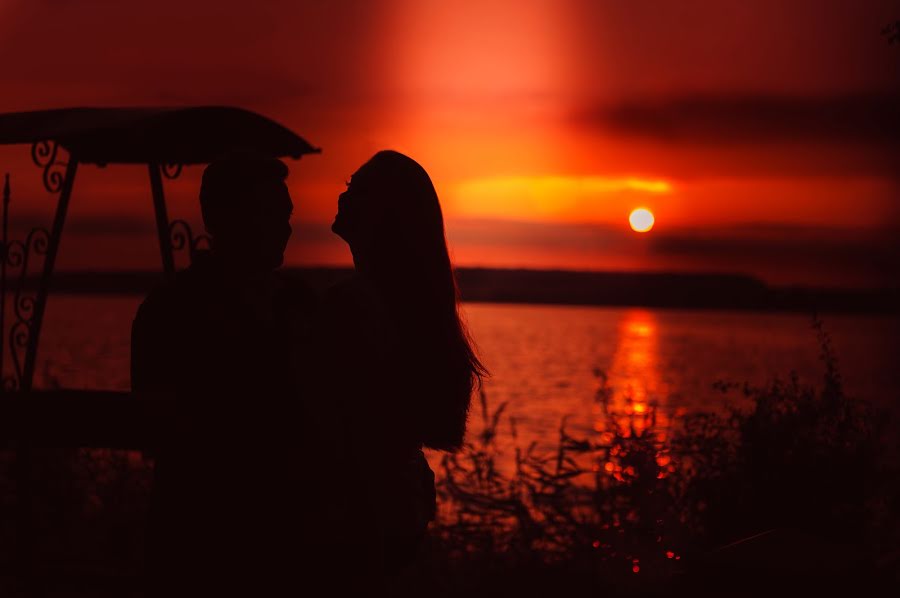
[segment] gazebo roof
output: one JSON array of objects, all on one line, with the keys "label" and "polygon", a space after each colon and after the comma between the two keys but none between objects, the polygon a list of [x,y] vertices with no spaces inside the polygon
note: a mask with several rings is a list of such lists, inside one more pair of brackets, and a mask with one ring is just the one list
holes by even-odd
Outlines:
[{"label": "gazebo roof", "polygon": [[0,114],[0,144],[23,144],[54,140],[80,162],[103,165],[151,163],[188,165],[208,163],[217,159],[244,153],[298,159],[304,154],[321,152],[305,140],[280,124],[251,111],[232,107],[190,107],[186,108],[71,108]]}]

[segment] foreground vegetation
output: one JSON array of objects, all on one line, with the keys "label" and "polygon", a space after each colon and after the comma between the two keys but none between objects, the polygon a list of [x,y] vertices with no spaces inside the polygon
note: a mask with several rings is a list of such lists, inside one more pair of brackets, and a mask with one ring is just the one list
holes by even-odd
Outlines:
[{"label": "foreground vegetation", "polygon": [[834,589],[841,583],[858,590],[867,584],[897,583],[900,495],[895,438],[888,435],[889,416],[845,395],[831,342],[820,321],[814,320],[825,375],[819,386],[803,386],[795,373],[761,387],[720,382],[715,386],[734,400],[724,413],[693,413],[666,427],[654,406],[617,413],[608,407],[612,393],[599,371],[597,399],[605,414],[602,424],[590,438],[573,438],[562,421],[555,451],[541,450],[535,445],[515,448],[513,473],[502,472],[499,464],[504,456],[496,441],[504,420],[504,404],[490,414],[486,396],[481,395],[481,431],[462,453],[443,457],[439,486],[442,508],[433,543],[442,577],[458,595],[491,591],[538,595],[568,589],[631,592],[670,592],[674,584],[715,593],[767,592],[773,583]]},{"label": "foreground vegetation", "polygon": [[[440,509],[423,559],[394,581],[398,592],[419,595],[555,595],[590,591],[618,594],[671,593],[676,590],[754,595],[793,583],[800,589],[847,587],[857,593],[867,584],[898,583],[900,542],[900,472],[895,420],[845,395],[831,343],[820,322],[815,322],[822,352],[823,377],[820,384],[806,387],[795,374],[760,387],[720,382],[716,386],[730,400],[724,412],[683,414],[674,420],[652,404],[621,409],[601,372],[597,372],[596,400],[603,417],[591,435],[577,438],[562,420],[554,448],[518,444],[515,422],[502,403],[492,409],[483,393],[468,444],[461,452],[442,456],[437,472]],[[119,596],[139,591],[151,467],[138,453],[75,450],[34,453],[30,496],[31,562],[50,593],[82,583]],[[17,509],[14,461],[8,452],[0,462],[0,574],[0,594],[4,594],[23,547],[14,541],[23,513]]]}]

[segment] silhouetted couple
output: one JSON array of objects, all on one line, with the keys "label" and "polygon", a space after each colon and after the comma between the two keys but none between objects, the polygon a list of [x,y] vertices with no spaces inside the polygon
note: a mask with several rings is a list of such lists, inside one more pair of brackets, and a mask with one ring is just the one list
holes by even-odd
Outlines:
[{"label": "silhouetted couple", "polygon": [[291,231],[292,202],[285,181],[288,169],[279,160],[244,158],[213,163],[205,170],[199,195],[204,223],[212,239],[211,250],[144,301],[135,319],[132,340],[132,384],[135,392],[158,401],[169,422],[153,453],[156,465],[148,539],[148,572],[154,592],[164,595],[275,591],[302,594],[324,582],[336,590],[376,592],[385,578],[414,559],[435,510],[434,478],[421,448],[456,450],[462,443],[471,394],[484,372],[458,313],[458,295],[446,245],[441,208],[431,180],[420,165],[402,154],[384,150],[358,169],[340,197],[332,230],[350,245],[356,274],[319,297],[299,280],[278,273]]}]

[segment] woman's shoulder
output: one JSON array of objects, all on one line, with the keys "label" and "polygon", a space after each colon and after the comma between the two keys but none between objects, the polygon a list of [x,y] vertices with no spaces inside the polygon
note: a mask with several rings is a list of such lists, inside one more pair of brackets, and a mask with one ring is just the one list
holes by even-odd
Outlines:
[{"label": "woman's shoulder", "polygon": [[327,328],[337,331],[342,330],[363,342],[384,343],[391,334],[390,320],[383,300],[372,283],[360,275],[355,275],[334,285],[326,291],[323,302],[324,323]]},{"label": "woman's shoulder", "polygon": [[274,279],[276,284],[276,289],[277,295],[301,306],[312,307],[319,303],[320,299],[316,291],[305,281],[301,278],[295,275],[289,275],[276,270]]},{"label": "woman's shoulder", "polygon": [[381,302],[380,298],[373,284],[362,276],[356,274],[335,284],[326,290],[323,300],[327,308],[348,308],[356,310],[368,310],[380,308]]}]

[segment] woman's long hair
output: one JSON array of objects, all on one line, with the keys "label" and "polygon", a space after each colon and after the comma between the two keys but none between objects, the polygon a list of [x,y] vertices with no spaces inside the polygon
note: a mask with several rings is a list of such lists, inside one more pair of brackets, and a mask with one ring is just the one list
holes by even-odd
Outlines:
[{"label": "woman's long hair", "polygon": [[367,269],[384,295],[401,334],[405,384],[409,385],[407,396],[423,443],[431,448],[454,450],[462,445],[472,393],[479,388],[487,371],[476,355],[471,338],[459,312],[459,296],[446,242],[442,212],[436,191],[428,174],[416,161],[396,151],[381,151],[360,168],[350,185],[362,187],[373,215],[374,239],[369,245],[367,256],[361,256],[367,263]]}]

